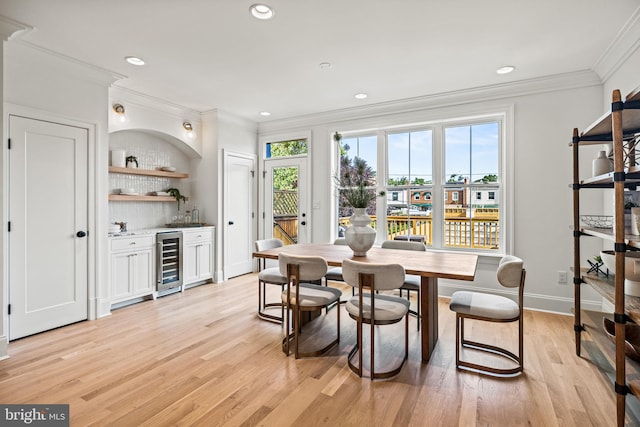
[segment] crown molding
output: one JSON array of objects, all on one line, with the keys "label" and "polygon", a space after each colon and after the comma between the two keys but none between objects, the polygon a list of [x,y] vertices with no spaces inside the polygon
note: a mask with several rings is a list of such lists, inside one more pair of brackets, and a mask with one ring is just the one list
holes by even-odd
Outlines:
[{"label": "crown molding", "polygon": [[602,85],[602,81],[596,73],[590,70],[562,74],[460,90],[412,98],[403,99],[357,107],[263,122],[259,124],[259,133],[268,132],[304,126],[311,126],[351,120],[363,119],[378,116],[404,113],[435,108],[441,108],[472,103],[506,99],[520,96]]},{"label": "crown molding", "polygon": [[30,32],[34,29],[33,27],[2,15],[0,15],[0,37],[5,41],[21,37]]},{"label": "crown molding", "polygon": [[4,52],[19,63],[28,64],[32,63],[32,66],[39,68],[46,64],[53,69],[57,70],[62,74],[73,76],[81,80],[88,81],[102,85],[111,86],[115,81],[127,77],[120,74],[54,51],[39,46],[22,40],[12,40],[4,45]]},{"label": "crown molding", "polygon": [[618,33],[612,42],[598,59],[592,68],[600,77],[603,81],[607,81],[626,61],[640,46],[640,6],[632,14]]},{"label": "crown molding", "polygon": [[192,120],[200,122],[202,116],[201,112],[160,98],[120,86],[113,85],[109,90],[109,96],[111,103],[118,102],[126,106],[131,104],[144,109],[158,111],[180,118]]}]

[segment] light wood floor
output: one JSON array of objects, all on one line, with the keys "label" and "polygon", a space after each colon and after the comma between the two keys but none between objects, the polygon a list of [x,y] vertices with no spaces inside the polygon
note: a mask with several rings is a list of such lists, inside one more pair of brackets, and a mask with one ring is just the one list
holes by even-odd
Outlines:
[{"label": "light wood floor", "polygon": [[[416,318],[410,317],[410,358],[400,374],[391,380],[371,382],[368,378],[359,378],[347,368],[346,357],[355,340],[355,322],[342,312],[341,343],[329,356],[300,360],[285,356],[280,349],[282,326],[257,319],[257,275],[247,275],[223,283],[205,285],[152,301],[147,301],[114,311],[110,317],[80,323],[9,343],[10,359],[0,361],[0,403],[69,403],[72,426],[102,425],[129,426],[195,425],[336,426],[457,426],[615,426],[615,405],[612,387],[588,360],[575,357],[572,317],[527,311],[525,315],[525,374],[515,379],[496,379],[454,369],[455,315],[449,311],[447,299],[440,299],[440,340],[428,365],[420,363]],[[499,325],[496,333],[474,323],[470,334],[516,344],[516,325]],[[381,347],[390,352],[402,349],[402,331],[396,326],[379,327]],[[327,334],[335,333],[335,309],[315,324]]]}]

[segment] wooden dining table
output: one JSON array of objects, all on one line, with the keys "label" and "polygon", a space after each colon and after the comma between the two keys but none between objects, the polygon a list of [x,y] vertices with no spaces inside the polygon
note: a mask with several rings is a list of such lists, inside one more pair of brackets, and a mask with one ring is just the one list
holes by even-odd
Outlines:
[{"label": "wooden dining table", "polygon": [[420,307],[421,311],[421,351],[423,363],[427,363],[434,349],[438,339],[438,278],[473,281],[476,273],[478,259],[478,255],[452,252],[413,251],[372,247],[365,257],[355,256],[350,248],[344,245],[324,244],[295,244],[252,253],[255,258],[278,259],[279,254],[284,252],[291,255],[310,256],[319,256],[324,258],[330,266],[341,266],[344,259],[350,259],[361,262],[380,263],[394,263],[402,265],[405,269],[406,274],[421,275]]}]

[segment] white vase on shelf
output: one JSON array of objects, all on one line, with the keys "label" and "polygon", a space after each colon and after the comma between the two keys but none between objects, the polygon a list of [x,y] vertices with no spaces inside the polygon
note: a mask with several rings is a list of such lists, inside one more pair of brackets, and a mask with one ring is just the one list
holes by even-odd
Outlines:
[{"label": "white vase on shelf", "polygon": [[592,176],[594,177],[608,173],[613,171],[613,165],[611,161],[607,156],[605,151],[599,151],[598,156],[593,160],[592,165]]},{"label": "white vase on shelf", "polygon": [[640,235],[640,207],[633,207],[629,210],[631,210],[631,214],[630,223],[631,234],[636,235]]},{"label": "white vase on shelf", "polygon": [[115,167],[120,167],[124,168],[125,166],[126,153],[124,149],[114,149],[112,150],[111,151],[111,165]]},{"label": "white vase on shelf", "polygon": [[353,250],[354,256],[366,256],[366,252],[372,247],[375,242],[376,236],[376,231],[369,226],[371,219],[366,212],[366,208],[354,208],[354,212],[350,219],[351,225],[345,230],[345,239],[348,246]]}]

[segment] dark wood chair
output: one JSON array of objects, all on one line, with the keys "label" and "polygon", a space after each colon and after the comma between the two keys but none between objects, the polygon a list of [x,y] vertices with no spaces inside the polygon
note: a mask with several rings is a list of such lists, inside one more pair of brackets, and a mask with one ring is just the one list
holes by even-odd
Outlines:
[{"label": "dark wood chair", "polygon": [[[416,316],[417,320],[417,328],[419,331],[421,322],[420,319],[420,297],[421,277],[416,275],[406,275],[404,284],[400,288],[400,296],[406,291],[407,298],[410,302],[410,292],[416,292],[417,297],[416,310],[410,310],[410,313]],[[388,240],[383,242],[380,248],[387,249],[414,250],[415,251],[426,251],[425,244],[418,241],[410,240]]]},{"label": "dark wood chair", "polygon": [[[268,303],[266,301],[266,284],[280,286],[281,293],[287,281],[286,275],[281,275],[279,267],[276,262],[274,266],[269,266],[267,259],[258,258],[258,279],[259,283],[258,296],[258,316],[262,319],[278,323],[282,323],[284,311],[284,307],[281,301]],[[283,242],[279,239],[273,239],[255,240],[254,247],[257,252],[284,246]],[[267,313],[267,308],[279,307],[281,312],[280,316]]]},{"label": "dark wood chair", "polygon": [[[405,279],[405,270],[400,264],[387,264],[365,263],[344,259],[343,264],[343,274],[346,282],[358,290],[358,295],[352,297],[346,304],[346,309],[349,314],[357,323],[357,343],[348,355],[348,364],[351,370],[362,377],[363,371],[362,342],[363,324],[370,324],[370,379],[387,378],[397,375],[401,370],[408,356],[408,324],[409,302],[404,298],[391,295],[376,294],[376,291],[394,290],[400,288]],[[382,372],[375,372],[375,326],[392,324],[400,322],[404,317],[405,325],[404,354],[399,365],[392,369]],[[352,361],[358,354],[358,365]]]},{"label": "dark wood chair", "polygon": [[[451,296],[450,309],[456,313],[456,367],[469,369],[490,375],[502,376],[520,374],[523,370],[523,294],[526,272],[524,268],[522,259],[512,256],[506,256],[501,259],[497,271],[498,282],[503,286],[510,288],[518,288],[518,301],[516,302],[506,297],[479,292],[461,291],[456,292]],[[471,319],[489,322],[518,322],[518,355],[504,348],[466,339],[464,333],[464,319]],[[513,368],[498,368],[464,361],[460,359],[460,345],[465,347],[498,355],[511,360],[518,365]]]},{"label": "dark wood chair", "polygon": [[302,330],[302,319],[301,314],[305,312],[319,312],[322,308],[326,309],[330,306],[339,303],[342,292],[334,288],[316,284],[324,278],[328,268],[327,261],[323,257],[309,256],[297,256],[280,253],[279,258],[279,266],[281,274],[286,275],[287,281],[286,289],[282,293],[282,301],[286,308],[285,333],[283,340],[283,350],[288,356],[290,352],[290,345],[293,341],[295,358],[317,356],[323,354],[339,343],[340,335],[340,309],[336,309],[337,317],[337,334],[336,338],[320,349],[302,352],[299,343]]}]

